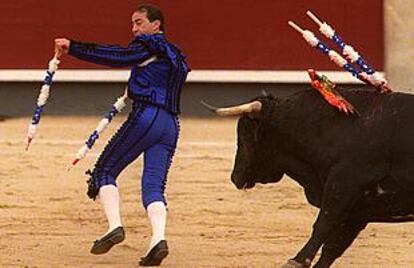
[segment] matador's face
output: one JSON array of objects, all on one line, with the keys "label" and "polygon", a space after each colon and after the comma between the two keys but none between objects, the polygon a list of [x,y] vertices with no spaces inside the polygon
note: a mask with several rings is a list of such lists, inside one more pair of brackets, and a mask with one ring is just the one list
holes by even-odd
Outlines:
[{"label": "matador's face", "polygon": [[132,15],[132,32],[135,37],[144,34],[154,34],[160,31],[160,22],[159,20],[155,20],[152,22],[150,22],[147,16],[147,12],[135,11]]}]

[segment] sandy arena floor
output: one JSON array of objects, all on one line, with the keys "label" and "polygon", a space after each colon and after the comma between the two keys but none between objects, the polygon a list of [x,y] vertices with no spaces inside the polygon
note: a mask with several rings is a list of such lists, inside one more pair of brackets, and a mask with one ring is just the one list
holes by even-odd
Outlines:
[{"label": "sandy arena floor", "polygon": [[[123,221],[127,232],[127,239],[106,255],[96,256],[89,254],[90,244],[106,230],[106,221],[98,203],[87,198],[84,171],[91,167],[108,137],[120,123],[123,118],[116,118],[90,153],[79,165],[68,173],[67,169],[73,156],[100,119],[99,117],[45,117],[41,121],[40,133],[28,152],[24,152],[24,141],[29,118],[11,119],[0,123],[0,231],[0,267],[138,267],[137,262],[146,249],[149,239],[150,229],[141,201],[140,190],[141,158],[123,172],[118,181],[121,189]],[[238,191],[231,183],[229,178],[235,152],[235,119],[183,119],[181,139],[169,177],[167,190],[169,205],[169,218],[167,231],[170,253],[162,267],[278,267],[297,252],[306,241],[317,211],[306,203],[301,188],[287,177],[278,184],[261,185],[249,191]],[[371,224],[337,263],[334,267],[414,267],[414,223],[406,224]]]}]

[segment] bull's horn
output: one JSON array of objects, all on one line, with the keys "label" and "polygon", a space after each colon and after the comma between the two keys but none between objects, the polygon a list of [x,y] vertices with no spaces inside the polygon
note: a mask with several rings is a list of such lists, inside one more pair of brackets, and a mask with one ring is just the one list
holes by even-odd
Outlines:
[{"label": "bull's horn", "polygon": [[264,88],[262,91],[262,96],[267,97],[269,96],[269,94]]},{"label": "bull's horn", "polygon": [[241,105],[224,108],[218,108],[208,104],[203,101],[199,102],[208,109],[213,112],[221,116],[233,116],[240,115],[246,113],[256,112],[260,112],[260,111],[262,107],[262,103],[259,101],[255,101]]}]

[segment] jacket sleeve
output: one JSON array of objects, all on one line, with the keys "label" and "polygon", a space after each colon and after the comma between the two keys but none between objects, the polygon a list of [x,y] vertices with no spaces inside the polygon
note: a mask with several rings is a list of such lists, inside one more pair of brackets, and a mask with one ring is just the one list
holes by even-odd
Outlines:
[{"label": "jacket sleeve", "polygon": [[100,45],[92,43],[87,43],[75,41],[71,40],[69,50],[69,54],[79,59],[96,64],[105,65],[113,67],[123,67],[130,66],[141,63],[153,56],[153,54],[144,43],[140,42],[135,42],[131,43],[128,47],[124,47],[113,45]]}]

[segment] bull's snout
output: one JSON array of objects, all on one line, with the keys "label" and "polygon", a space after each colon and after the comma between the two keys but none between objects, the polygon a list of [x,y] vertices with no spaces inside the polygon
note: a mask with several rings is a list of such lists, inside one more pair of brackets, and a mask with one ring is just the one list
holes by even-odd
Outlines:
[{"label": "bull's snout", "polygon": [[231,182],[239,189],[241,189],[240,182],[239,184],[236,176],[233,172],[231,175]]},{"label": "bull's snout", "polygon": [[237,189],[243,189],[245,183],[237,173],[233,172],[231,175],[231,179],[232,183],[236,186]]}]

